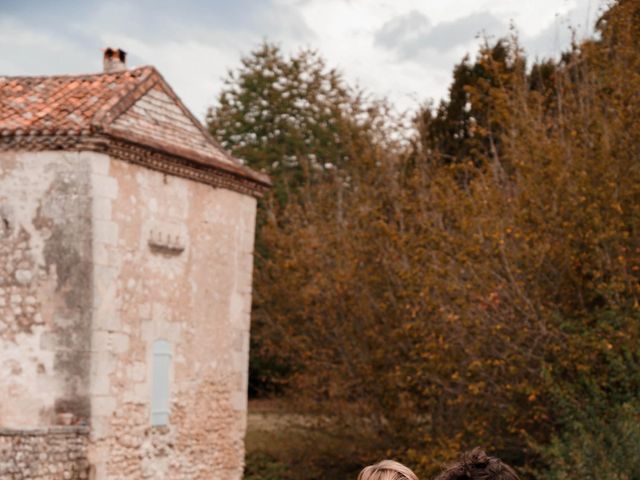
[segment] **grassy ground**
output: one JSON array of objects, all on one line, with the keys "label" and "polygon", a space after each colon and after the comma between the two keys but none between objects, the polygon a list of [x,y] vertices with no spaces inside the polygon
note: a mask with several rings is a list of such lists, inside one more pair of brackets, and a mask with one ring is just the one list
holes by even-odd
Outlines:
[{"label": "grassy ground", "polygon": [[245,480],[317,480],[329,478],[336,480],[354,480],[361,466],[357,459],[356,449],[342,438],[329,435],[314,428],[314,422],[307,416],[291,412],[285,401],[250,401],[246,441],[246,457]]}]

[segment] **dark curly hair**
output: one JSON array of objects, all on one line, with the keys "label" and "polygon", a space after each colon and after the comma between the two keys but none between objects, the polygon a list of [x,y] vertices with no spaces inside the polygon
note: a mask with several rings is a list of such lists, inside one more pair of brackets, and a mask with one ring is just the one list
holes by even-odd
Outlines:
[{"label": "dark curly hair", "polygon": [[458,462],[446,466],[442,473],[437,476],[435,480],[520,480],[513,468],[502,462],[499,458],[488,456],[481,448],[476,448],[463,454]]}]

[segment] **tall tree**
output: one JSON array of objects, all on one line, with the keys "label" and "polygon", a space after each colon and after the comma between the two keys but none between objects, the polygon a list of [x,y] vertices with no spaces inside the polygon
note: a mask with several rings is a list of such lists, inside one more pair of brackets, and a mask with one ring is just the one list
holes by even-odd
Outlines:
[{"label": "tall tree", "polygon": [[493,155],[499,147],[500,138],[503,132],[503,119],[500,115],[502,110],[497,94],[517,81],[518,76],[523,76],[526,68],[524,58],[516,45],[506,40],[499,40],[492,46],[486,44],[481,48],[475,61],[471,62],[467,55],[454,69],[448,98],[441,101],[435,110],[428,106],[422,109],[417,118],[417,124],[422,146],[434,154],[433,159],[445,164],[460,164],[469,163],[475,167],[480,166],[486,157]]},{"label": "tall tree", "polygon": [[360,92],[348,86],[338,71],[327,68],[324,60],[313,50],[305,50],[288,57],[275,44],[265,43],[242,60],[242,66],[228,75],[216,106],[210,109],[207,118],[209,129],[227,149],[250,166],[268,172],[274,181],[276,197],[284,203],[293,189],[322,176],[323,172],[341,168],[353,158],[355,152],[367,141],[376,121]]},{"label": "tall tree", "polygon": [[279,382],[287,379],[292,366],[288,354],[277,347],[283,333],[278,324],[274,325],[269,311],[278,308],[264,290],[273,279],[264,278],[264,262],[270,258],[274,247],[262,232],[268,221],[278,225],[290,221],[282,212],[288,203],[304,205],[309,201],[309,185],[326,182],[336,185],[370,165],[363,165],[363,152],[371,149],[377,142],[385,125],[384,104],[364,98],[360,91],[347,85],[340,72],[327,68],[324,60],[313,50],[303,50],[291,56],[286,55],[274,44],[264,43],[241,61],[241,66],[228,74],[216,105],[209,110],[207,118],[209,130],[231,153],[252,167],[267,172],[272,178],[274,188],[259,205],[256,245],[256,287],[254,297],[250,384],[253,393],[261,393],[278,387]]}]

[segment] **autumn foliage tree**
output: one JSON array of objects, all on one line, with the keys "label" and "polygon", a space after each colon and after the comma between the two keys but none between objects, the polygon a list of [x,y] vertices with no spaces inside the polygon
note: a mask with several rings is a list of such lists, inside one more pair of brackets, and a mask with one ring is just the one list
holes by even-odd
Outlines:
[{"label": "autumn foliage tree", "polygon": [[[256,240],[256,275],[261,278],[265,262],[271,260],[274,245],[263,234],[263,226],[268,222],[277,225],[286,225],[291,221],[283,211],[290,203],[306,208],[313,201],[309,195],[316,186],[326,183],[335,184],[335,178],[344,178],[343,170],[349,165],[362,163],[361,153],[371,148],[375,141],[383,137],[387,117],[383,114],[388,108],[384,103],[365,98],[361,91],[346,84],[340,73],[327,67],[323,59],[313,50],[305,49],[288,56],[275,44],[265,43],[243,58],[241,67],[229,72],[217,103],[207,114],[208,128],[222,145],[253,168],[268,172],[275,186],[259,204]],[[298,360],[291,353],[280,348],[283,331],[272,320],[270,310],[282,308],[274,302],[269,289],[262,290],[263,282],[256,282],[253,307],[250,382],[252,395],[262,395],[280,391]],[[281,257],[275,261],[286,261]]]},{"label": "autumn foliage tree", "polygon": [[430,152],[430,160],[446,164],[471,162],[478,166],[498,150],[505,123],[499,114],[504,110],[504,106],[497,103],[493,93],[502,88],[508,88],[525,75],[525,63],[523,57],[519,56],[507,39],[497,41],[493,46],[486,43],[473,63],[467,55],[454,69],[448,98],[441,101],[437,108],[423,108],[417,117],[418,131],[418,139],[422,147]]},{"label": "autumn foliage tree", "polygon": [[260,233],[269,253],[256,273],[256,287],[263,302],[265,319],[261,333],[275,351],[285,352],[294,367],[286,378],[290,394],[318,414],[319,426],[353,439],[362,462],[390,455],[404,460],[428,476],[463,449],[482,444],[532,476],[551,478],[637,478],[640,375],[640,59],[640,0],[621,0],[613,4],[598,23],[598,38],[576,45],[560,59],[527,66],[526,58],[514,38],[483,47],[474,64],[466,60],[457,69],[449,100],[419,115],[411,146],[393,143],[393,132],[366,134],[339,169],[303,187],[303,201],[288,202],[265,223]]}]

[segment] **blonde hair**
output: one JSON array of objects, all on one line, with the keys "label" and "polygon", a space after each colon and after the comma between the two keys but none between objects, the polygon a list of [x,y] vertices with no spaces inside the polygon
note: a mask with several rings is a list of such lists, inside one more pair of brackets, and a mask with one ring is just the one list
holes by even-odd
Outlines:
[{"label": "blonde hair", "polygon": [[418,480],[418,477],[409,468],[402,464],[392,460],[384,460],[376,464],[365,467],[360,473],[357,478],[357,480]]}]

